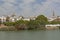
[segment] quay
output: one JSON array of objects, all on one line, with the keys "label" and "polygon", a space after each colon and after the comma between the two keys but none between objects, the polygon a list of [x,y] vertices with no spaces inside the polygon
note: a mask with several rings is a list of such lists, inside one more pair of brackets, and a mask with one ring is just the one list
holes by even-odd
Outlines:
[{"label": "quay", "polygon": [[44,28],[49,29],[59,29],[60,25],[60,24],[48,24],[44,26],[46,27]]}]

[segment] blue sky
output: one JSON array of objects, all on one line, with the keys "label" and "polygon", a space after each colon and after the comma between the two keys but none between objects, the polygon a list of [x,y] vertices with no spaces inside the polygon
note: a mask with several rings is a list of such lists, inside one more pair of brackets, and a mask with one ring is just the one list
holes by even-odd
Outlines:
[{"label": "blue sky", "polygon": [[42,14],[49,17],[52,16],[53,9],[54,10],[56,15],[60,16],[60,0],[0,0],[0,16],[5,15],[9,15],[15,13],[18,15],[21,15],[26,17],[35,16]]}]

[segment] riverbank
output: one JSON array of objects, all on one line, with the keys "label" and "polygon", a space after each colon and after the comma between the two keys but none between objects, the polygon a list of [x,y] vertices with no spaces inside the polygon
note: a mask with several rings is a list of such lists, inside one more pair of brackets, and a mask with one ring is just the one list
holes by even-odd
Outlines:
[{"label": "riverbank", "polygon": [[[58,30],[60,28],[56,29],[58,28],[54,28],[48,27],[50,28],[41,27],[37,29],[21,29],[23,28],[18,29],[13,26],[7,26],[3,24],[1,24],[0,27],[0,31],[15,31],[26,30]],[[17,27],[18,27],[18,26],[17,25]]]}]

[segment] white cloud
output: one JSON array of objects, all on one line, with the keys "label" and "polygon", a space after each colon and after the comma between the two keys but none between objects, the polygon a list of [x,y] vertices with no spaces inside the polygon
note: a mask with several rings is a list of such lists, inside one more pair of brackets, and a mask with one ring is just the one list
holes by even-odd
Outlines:
[{"label": "white cloud", "polygon": [[[36,14],[44,13],[47,12],[49,10],[51,11],[49,15],[51,15],[51,13],[53,10],[58,11],[58,10],[56,10],[57,7],[54,7],[58,5],[55,5],[55,3],[60,3],[60,0],[47,0],[46,2],[42,2],[43,5],[39,5],[37,4],[35,6],[36,11],[34,12]],[[54,6],[55,5],[55,6]],[[47,14],[48,14],[48,13]]]},{"label": "white cloud", "polygon": [[30,3],[36,1],[34,0],[23,0],[25,4]]},{"label": "white cloud", "polygon": [[[60,0],[46,0],[44,3],[43,1],[41,6],[41,4],[37,4],[36,1],[37,0],[22,0],[23,2],[24,3],[19,3],[15,1],[17,0],[4,0],[5,3],[1,6],[0,7],[0,13],[5,14],[3,13],[7,14],[5,13],[9,14],[9,12],[13,13],[14,12],[18,12],[14,10],[18,10],[20,8],[23,10],[21,11],[20,9],[18,15],[20,13],[25,16],[29,15],[27,16],[39,15],[37,14],[48,12],[46,11],[54,9],[55,11],[55,8],[58,8],[53,6],[55,5],[56,7],[55,3],[60,3]],[[19,4],[18,6],[14,6],[13,4],[10,3]],[[31,5],[31,3],[36,3],[33,5]],[[32,7],[33,7],[33,8],[32,9]],[[34,9],[36,10],[33,10]]]},{"label": "white cloud", "polygon": [[6,2],[10,3],[11,2],[15,2],[15,0],[3,0]]}]

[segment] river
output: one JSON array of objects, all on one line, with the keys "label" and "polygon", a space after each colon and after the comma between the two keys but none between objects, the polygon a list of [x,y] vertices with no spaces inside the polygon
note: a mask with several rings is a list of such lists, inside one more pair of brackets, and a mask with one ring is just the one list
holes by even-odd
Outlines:
[{"label": "river", "polygon": [[60,40],[60,30],[49,30],[45,31],[41,30],[42,31],[14,31],[16,32],[6,31],[7,32],[3,31],[0,31],[0,40]]}]

